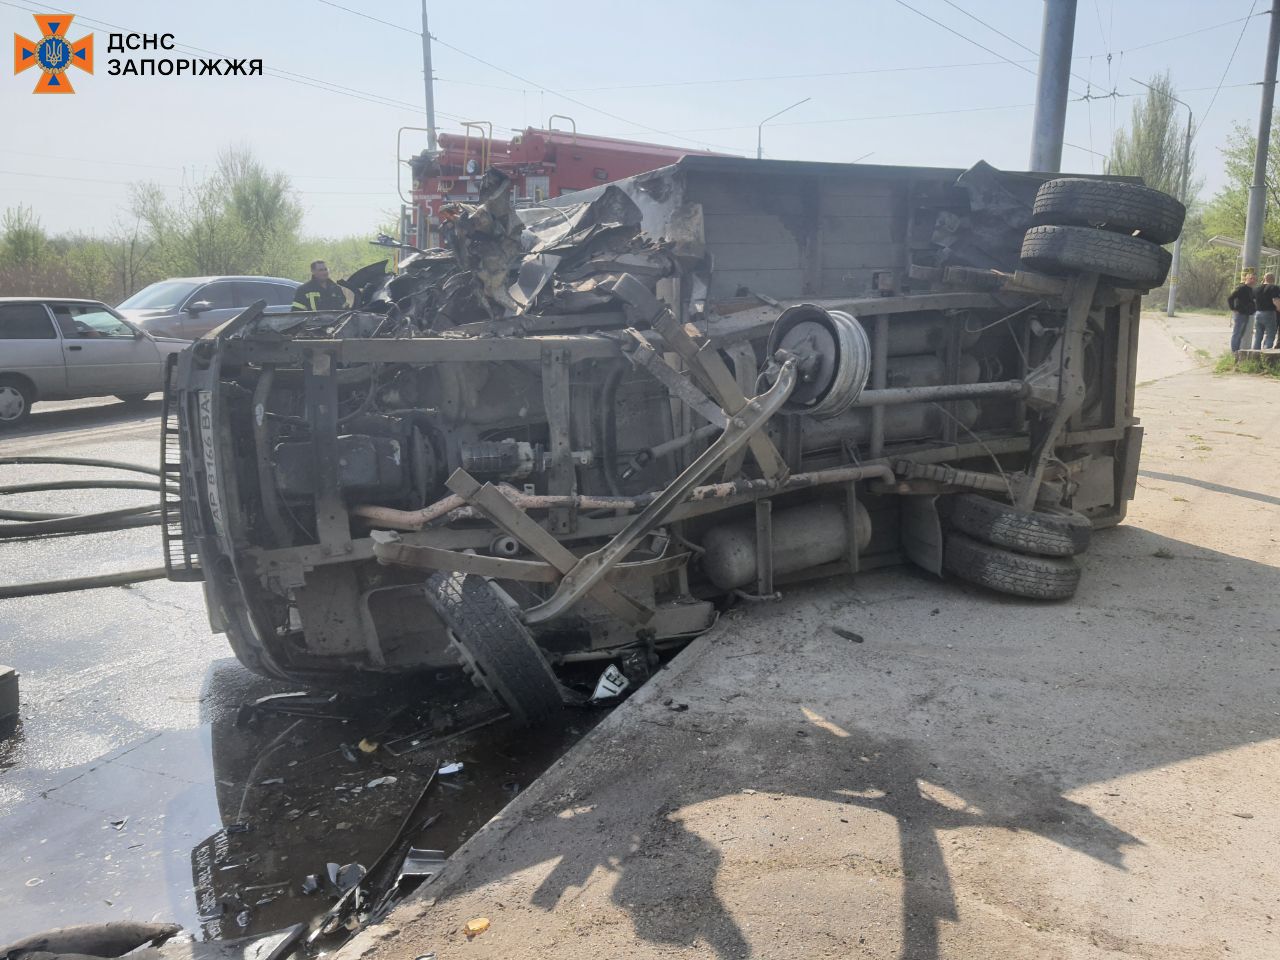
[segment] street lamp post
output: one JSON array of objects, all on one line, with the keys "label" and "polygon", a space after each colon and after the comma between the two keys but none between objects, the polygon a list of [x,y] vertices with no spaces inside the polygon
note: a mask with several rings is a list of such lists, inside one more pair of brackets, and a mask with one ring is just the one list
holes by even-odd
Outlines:
[{"label": "street lamp post", "polygon": [[[1181,201],[1186,206],[1188,199],[1190,150],[1192,137],[1192,109],[1188,104],[1178,98],[1161,91],[1155,91],[1150,85],[1134,78],[1130,78],[1135,82],[1155,92],[1160,93],[1189,110],[1184,142],[1181,177]],[[1180,256],[1182,237],[1180,233],[1174,245],[1170,275],[1167,309],[1167,316],[1174,317],[1176,312],[1176,297],[1180,264]]]},{"label": "street lamp post", "polygon": [[796,102],[772,115],[763,119],[758,126],[757,151],[757,160],[763,159],[762,146],[762,130],[764,125],[771,120],[810,100],[809,96],[801,100]]}]

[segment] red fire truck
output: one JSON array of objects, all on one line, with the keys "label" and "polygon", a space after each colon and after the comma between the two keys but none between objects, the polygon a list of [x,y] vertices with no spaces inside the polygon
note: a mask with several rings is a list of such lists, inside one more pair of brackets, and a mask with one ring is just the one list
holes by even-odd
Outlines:
[{"label": "red fire truck", "polygon": [[444,133],[438,137],[439,151],[433,156],[425,152],[411,160],[413,179],[411,223],[405,223],[408,242],[427,248],[438,242],[439,212],[442,204],[454,201],[475,202],[483,173],[492,166],[511,176],[517,201],[539,202],[672,164],[682,157],[702,151],[590,135],[531,127],[507,140],[494,140],[491,124],[467,124],[464,135]]}]

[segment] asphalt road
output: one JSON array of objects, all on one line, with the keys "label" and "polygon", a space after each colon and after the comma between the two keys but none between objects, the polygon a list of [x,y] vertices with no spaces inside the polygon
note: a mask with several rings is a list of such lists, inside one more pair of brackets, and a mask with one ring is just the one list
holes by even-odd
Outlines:
[{"label": "asphalt road", "polygon": [[[263,932],[313,916],[333,902],[324,889],[310,897],[301,892],[307,875],[325,876],[327,863],[374,862],[440,762],[462,759],[465,772],[438,780],[429,799],[439,818],[418,844],[451,851],[533,779],[592,723],[596,716],[577,716],[567,728],[530,739],[501,723],[438,748],[367,754],[354,748],[361,741],[453,728],[493,705],[454,676],[375,700],[341,700],[315,719],[267,715],[247,725],[236,722],[244,703],[288,688],[253,676],[233,659],[223,637],[210,633],[200,586],[162,582],[0,602],[0,661],[21,673],[21,723],[15,738],[0,744],[0,944],[57,925],[127,919],[175,921],[211,937]],[[152,466],[159,459],[159,398],[137,408],[108,400],[39,405],[24,427],[0,435],[0,456],[43,455],[102,458]],[[0,583],[15,583],[162,566],[159,530],[153,527],[97,535],[0,542]],[[147,504],[155,493],[100,490],[10,495],[0,498],[7,509],[80,512]],[[0,465],[0,484],[78,477],[134,477],[97,468]]]}]

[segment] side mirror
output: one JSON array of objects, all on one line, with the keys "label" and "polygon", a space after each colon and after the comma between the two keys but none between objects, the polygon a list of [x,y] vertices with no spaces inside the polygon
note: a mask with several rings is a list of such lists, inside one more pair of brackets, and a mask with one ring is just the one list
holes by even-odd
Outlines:
[{"label": "side mirror", "polygon": [[213,309],[212,303],[206,300],[202,300],[189,304],[186,309],[191,316],[197,316],[201,313]]}]

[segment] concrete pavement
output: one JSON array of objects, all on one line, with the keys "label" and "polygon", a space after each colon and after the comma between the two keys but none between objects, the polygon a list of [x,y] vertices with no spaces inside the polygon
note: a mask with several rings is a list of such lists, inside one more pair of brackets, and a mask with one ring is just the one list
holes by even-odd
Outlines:
[{"label": "concrete pavement", "polygon": [[[1144,380],[1137,402],[1148,431],[1139,491],[1126,525],[1096,535],[1078,597],[1062,604],[1029,604],[899,569],[794,590],[779,604],[735,611],[691,647],[463,847],[437,882],[343,949],[344,959],[539,957],[978,958],[1275,958],[1280,936],[1274,892],[1280,888],[1280,820],[1271,794],[1280,768],[1280,605],[1275,601],[1280,533],[1274,452],[1280,439],[1280,382],[1210,374],[1148,323],[1143,336]],[[491,920],[488,931],[468,942],[461,925],[475,916]]]}]

